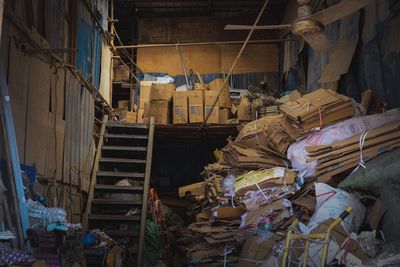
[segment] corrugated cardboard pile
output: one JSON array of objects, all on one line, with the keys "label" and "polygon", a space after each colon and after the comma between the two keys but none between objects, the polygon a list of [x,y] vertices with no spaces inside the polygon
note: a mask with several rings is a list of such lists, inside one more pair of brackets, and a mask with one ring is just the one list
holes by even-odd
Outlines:
[{"label": "corrugated cardboard pile", "polygon": [[394,121],[396,122],[386,124],[382,126],[344,140],[330,145],[313,146],[306,147],[307,155],[310,161],[317,160],[316,173],[319,181],[325,181],[334,175],[343,172],[347,170],[352,169],[358,165],[363,169],[364,160],[370,160],[376,157],[386,151],[392,150],[400,146],[400,121]]},{"label": "corrugated cardboard pile", "polygon": [[[194,216],[194,221],[187,229],[183,229],[183,235],[189,238],[182,248],[186,254],[189,264],[203,266],[222,266],[227,263],[236,266],[273,266],[280,258],[287,228],[294,219],[296,210],[302,209],[306,212],[301,219],[305,226],[316,216],[316,204],[321,196],[315,194],[314,180],[331,183],[343,180],[351,171],[365,168],[365,163],[387,151],[395,149],[400,146],[400,111],[384,118],[390,122],[349,137],[333,138],[329,144],[305,147],[309,162],[315,162],[315,176],[304,181],[304,174],[293,170],[286,154],[289,147],[309,135],[318,140],[318,131],[326,126],[343,121],[355,115],[358,105],[350,98],[330,90],[321,89],[294,100],[286,99],[281,108],[281,114],[269,116],[253,121],[241,127],[238,136],[217,153],[217,161],[204,167],[208,178],[203,182],[190,185],[180,188],[180,196],[190,199],[195,202],[188,214]],[[339,261],[344,259],[352,264],[359,264],[370,259],[364,250],[363,243],[357,239],[349,240],[349,232],[338,226],[332,233],[333,250],[342,255]],[[348,195],[356,199],[367,213],[368,220],[364,222],[364,215],[355,210],[354,215],[359,217],[350,220],[350,226],[355,220],[376,230],[383,215],[375,206],[381,204],[378,197],[354,191],[350,193],[338,191],[331,196],[327,195],[324,204],[338,193],[337,201],[341,201],[340,194]],[[320,223],[312,232],[325,231],[329,224],[329,220]],[[298,249],[294,260],[299,261],[303,250]],[[348,243],[352,246],[351,250],[346,250]],[[373,234],[374,242],[378,236]],[[334,258],[339,256],[328,254]]]}]

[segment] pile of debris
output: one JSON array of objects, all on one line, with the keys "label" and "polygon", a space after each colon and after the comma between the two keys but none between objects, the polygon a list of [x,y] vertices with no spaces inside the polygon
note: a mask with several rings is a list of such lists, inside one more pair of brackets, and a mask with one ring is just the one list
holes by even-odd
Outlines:
[{"label": "pile of debris", "polygon": [[[400,108],[381,114],[350,118],[358,114],[358,104],[352,99],[331,90],[321,89],[300,97],[287,98],[280,108],[280,114],[267,116],[242,126],[238,136],[217,153],[217,162],[206,166],[205,171],[208,177],[205,181],[180,188],[180,196],[192,200],[193,204],[188,214],[193,216],[194,222],[181,231],[185,241],[181,245],[190,265],[207,266],[231,265],[240,266],[277,266],[287,259],[291,260],[291,264],[302,264],[307,261],[343,264],[347,266],[357,266],[363,263],[371,263],[379,253],[385,251],[384,239],[378,225],[386,210],[375,189],[386,186],[400,177],[400,168],[394,163],[400,142]],[[382,161],[394,168],[390,171],[379,170],[384,173],[385,181],[370,177],[370,183],[363,181],[359,174],[367,175],[364,168],[384,169]],[[330,240],[328,253],[321,258],[321,253],[325,237]],[[339,223],[327,237],[328,227]],[[335,187],[342,181],[340,189]],[[351,187],[351,193],[344,190]],[[396,256],[390,260],[396,262]]]}]

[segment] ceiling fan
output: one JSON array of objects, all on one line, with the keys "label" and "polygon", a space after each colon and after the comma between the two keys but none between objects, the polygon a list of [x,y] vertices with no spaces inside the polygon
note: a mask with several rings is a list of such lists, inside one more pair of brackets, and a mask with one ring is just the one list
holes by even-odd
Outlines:
[{"label": "ceiling fan", "polygon": [[229,30],[290,30],[295,35],[303,37],[308,44],[316,51],[325,51],[329,49],[331,45],[324,32],[324,26],[351,14],[368,5],[371,0],[343,0],[340,2],[316,13],[312,14],[311,1],[313,0],[297,0],[298,4],[298,17],[292,24],[272,25],[255,26],[247,25],[226,25],[224,29]]}]

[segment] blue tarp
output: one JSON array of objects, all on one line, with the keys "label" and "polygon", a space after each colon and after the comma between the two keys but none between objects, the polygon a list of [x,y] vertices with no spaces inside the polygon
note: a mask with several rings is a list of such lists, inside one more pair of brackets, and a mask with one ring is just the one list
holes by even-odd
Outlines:
[{"label": "blue tarp", "polygon": [[87,80],[90,80],[91,72],[91,43],[92,29],[90,25],[82,18],[78,18],[77,21],[77,39],[76,37],[77,42],[78,52],[76,55],[76,65],[78,69],[83,75]]}]

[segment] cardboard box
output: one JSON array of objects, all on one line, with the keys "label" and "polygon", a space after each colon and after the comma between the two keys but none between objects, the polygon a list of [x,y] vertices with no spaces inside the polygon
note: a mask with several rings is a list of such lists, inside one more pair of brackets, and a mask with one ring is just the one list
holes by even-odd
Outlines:
[{"label": "cardboard box", "polygon": [[137,121],[137,114],[136,112],[124,111],[120,113],[120,121],[128,123],[136,123]]},{"label": "cardboard box", "polygon": [[129,70],[123,65],[119,65],[114,68],[114,81],[129,81]]},{"label": "cardboard box", "polygon": [[203,91],[207,90],[207,84],[203,83],[195,83],[194,89],[197,90],[205,90]]},{"label": "cardboard box", "polygon": [[186,194],[190,194],[192,196],[201,196],[205,194],[205,190],[207,183],[205,182],[200,182],[196,183],[180,187],[179,188],[179,197],[183,198]]},{"label": "cardboard box", "polygon": [[188,123],[188,96],[187,91],[175,91],[173,95],[173,124],[184,124]]},{"label": "cardboard box", "polygon": [[[218,95],[218,91],[206,91],[204,92],[205,98],[205,106],[204,119],[205,119],[210,111],[210,110]],[[218,124],[219,122],[219,104],[217,101],[217,103],[213,109],[207,121],[207,123],[214,124]]]},{"label": "cardboard box", "polygon": [[[212,112],[211,112],[210,116],[207,121],[207,123],[212,124],[222,124],[226,123],[230,116],[230,110],[226,108],[221,109],[217,107],[214,107]],[[206,107],[205,105],[204,119],[205,119],[211,107],[212,106],[207,105]]]},{"label": "cardboard box", "polygon": [[146,118],[154,117],[155,119],[155,123],[158,124],[169,124],[170,122],[170,103],[167,101],[150,101],[147,106],[146,104],[144,115],[144,122],[146,122]]},{"label": "cardboard box", "polygon": [[[218,102],[218,106],[221,108],[231,108],[231,103],[229,90],[229,86],[227,83],[223,88],[220,96]],[[208,90],[210,91],[214,91],[219,92],[224,82],[224,79],[220,78],[214,80],[208,84]]]},{"label": "cardboard box", "polygon": [[220,124],[224,124],[229,120],[230,116],[230,109],[226,108],[223,108],[218,110],[218,116],[219,122]]},{"label": "cardboard box", "polygon": [[[219,109],[218,107],[214,107],[207,121],[207,124],[218,124],[219,122]],[[207,106],[205,106],[204,113],[204,119],[205,119],[210,111],[211,106],[209,105]]]},{"label": "cardboard box", "polygon": [[192,91],[188,91],[189,103],[189,123],[199,123],[203,122],[204,118],[204,100],[203,91],[201,90],[194,90]]},{"label": "cardboard box", "polygon": [[129,100],[119,100],[118,103],[118,108],[129,108]]},{"label": "cardboard box", "polygon": [[149,102],[151,89],[152,83],[151,81],[141,81],[140,84],[140,90],[139,105],[138,109],[140,109],[144,110],[145,105]]},{"label": "cardboard box", "polygon": [[137,112],[137,123],[141,123],[145,122],[143,120],[144,113],[144,109],[139,109]]},{"label": "cardboard box", "polygon": [[241,215],[247,211],[243,208],[239,206],[235,207],[225,206],[227,207],[220,207],[213,212],[214,217],[220,220],[229,220],[240,219]]},{"label": "cardboard box", "polygon": [[239,121],[251,121],[252,117],[250,109],[250,102],[248,98],[244,96],[243,96],[240,103],[237,107],[237,117]]},{"label": "cardboard box", "polygon": [[171,101],[173,96],[173,94],[176,88],[175,84],[172,83],[168,84],[157,84],[153,83],[151,87],[150,96],[149,100],[152,101]]}]

